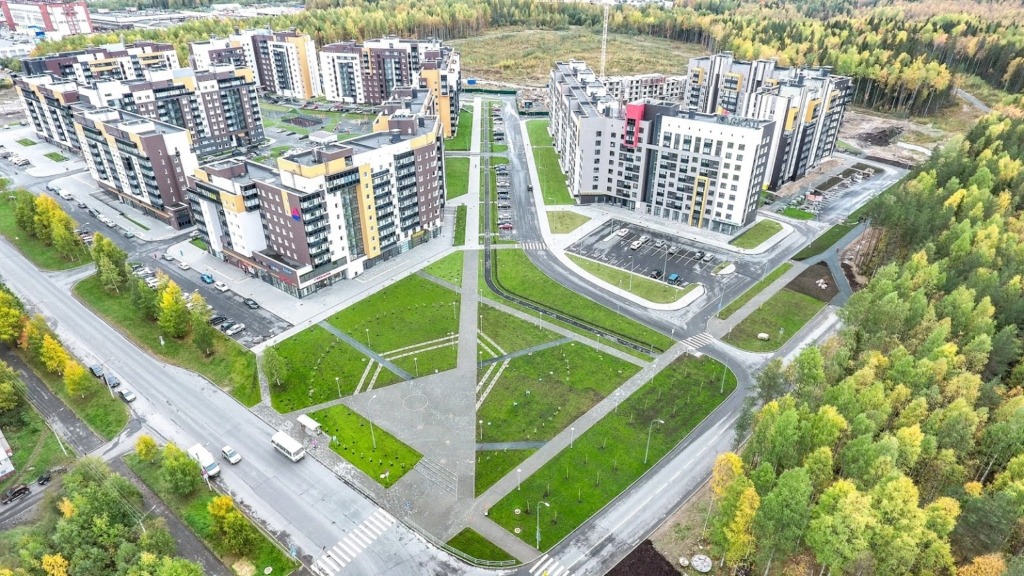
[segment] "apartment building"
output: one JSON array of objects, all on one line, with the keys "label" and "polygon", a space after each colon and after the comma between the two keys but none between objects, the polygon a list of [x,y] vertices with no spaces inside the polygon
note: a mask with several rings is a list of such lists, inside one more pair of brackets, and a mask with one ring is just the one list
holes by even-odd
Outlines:
[{"label": "apartment building", "polygon": [[75,126],[82,153],[91,174],[105,193],[177,229],[192,226],[192,219],[187,200],[187,178],[198,166],[198,160],[193,152],[190,133],[185,129],[128,112],[112,108],[99,108],[82,103],[73,106]]},{"label": "apartment building", "polygon": [[644,99],[649,99],[669,101],[678,101],[683,98],[686,81],[686,77],[653,73],[641,75],[604,77],[601,82],[605,87],[609,96],[619,102],[629,102]]},{"label": "apartment building", "polygon": [[87,34],[94,32],[87,4],[84,0],[0,0],[0,6],[8,29],[12,31],[31,29],[43,30],[48,37],[61,38],[68,35]]},{"label": "apartment building", "polygon": [[265,139],[255,80],[250,68],[214,67],[207,70],[197,71],[187,68],[144,70],[142,79],[132,80],[105,79],[82,85],[47,74],[17,78],[15,82],[21,101],[37,134],[45,140],[75,153],[79,151],[71,106],[80,101],[99,107],[112,107],[171,124],[189,130],[196,153],[200,156],[241,148],[256,146]]},{"label": "apartment building", "polygon": [[179,63],[177,53],[172,45],[145,41],[141,41],[130,44],[113,44],[89,48],[84,50],[59,53],[40,57],[26,58],[22,60],[22,70],[24,75],[51,74],[60,78],[71,80],[84,85],[100,80],[125,80],[142,79],[146,70],[155,70],[179,68]]},{"label": "apartment building", "polygon": [[336,144],[293,151],[277,159],[274,168],[238,157],[202,165],[190,180],[189,200],[201,236],[214,254],[299,299],[342,280],[355,278],[370,268],[441,234],[444,204],[443,140],[440,122],[436,117],[416,116],[403,109],[388,115],[385,130]]},{"label": "apartment building", "polygon": [[774,60],[739,61],[729,52],[690,59],[687,72],[687,84],[683,101],[685,107],[707,113],[773,120],[775,124],[768,185],[772,190],[789,181],[797,180],[834,152],[845,107],[852,100],[853,86],[850,78],[831,74],[829,68],[792,68],[778,66]]},{"label": "apartment building", "polygon": [[571,193],[581,203],[609,203],[654,217],[731,235],[753,222],[768,169],[774,124],[773,120],[745,119],[680,110],[676,104],[642,99],[624,105],[610,95],[591,69],[579,61],[555,63],[550,82],[552,138]]},{"label": "apartment building", "polygon": [[248,67],[254,70],[246,55],[244,47],[238,42],[234,42],[229,39],[223,39],[211,38],[210,40],[190,43],[190,58],[191,66],[199,71],[213,67],[225,66]]},{"label": "apartment building", "polygon": [[198,51],[200,60],[212,57],[226,57],[225,53],[211,54],[212,50],[239,49],[246,65],[254,70],[256,81],[262,90],[285,97],[301,99],[313,99],[323,94],[319,63],[315,43],[309,35],[299,33],[293,30],[278,32],[268,29],[255,29],[235,32],[225,42],[215,40],[190,44],[194,60]]}]

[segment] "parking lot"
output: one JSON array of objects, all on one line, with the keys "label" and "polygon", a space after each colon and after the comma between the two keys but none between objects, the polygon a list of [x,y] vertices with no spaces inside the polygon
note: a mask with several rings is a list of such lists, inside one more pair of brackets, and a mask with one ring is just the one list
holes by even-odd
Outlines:
[{"label": "parking lot", "polygon": [[[566,251],[612,266],[647,276],[657,271],[661,271],[661,279],[665,280],[672,274],[678,274],[683,285],[698,282],[709,286],[714,279],[712,272],[723,260],[722,256],[677,237],[613,219],[568,247]],[[649,236],[648,240],[635,250],[630,247],[643,236]],[[626,230],[625,235],[620,235],[619,230]]]}]

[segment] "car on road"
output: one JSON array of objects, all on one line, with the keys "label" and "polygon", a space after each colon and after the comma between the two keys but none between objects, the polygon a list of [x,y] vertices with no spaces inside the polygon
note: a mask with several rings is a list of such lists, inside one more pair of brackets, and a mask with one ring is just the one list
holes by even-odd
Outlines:
[{"label": "car on road", "polygon": [[135,393],[128,389],[122,389],[118,392],[123,401],[127,403],[130,403],[135,401],[137,397]]},{"label": "car on road", "polygon": [[76,205],[78,209],[79,208],[82,209],[87,208],[87,206],[84,202],[78,201]]},{"label": "car on road", "polygon": [[231,446],[227,445],[221,449],[221,453],[224,459],[225,459],[231,464],[236,464],[241,461],[241,457]]},{"label": "car on road", "polygon": [[223,282],[214,282],[214,288],[222,292],[224,292],[228,290],[229,289],[227,285]]},{"label": "car on road", "polygon": [[228,335],[232,336],[240,332],[245,329],[245,325],[242,323],[234,324],[224,332]]},{"label": "car on road", "polygon": [[50,482],[52,478],[52,474],[49,470],[40,475],[37,480],[37,485],[44,486]]},{"label": "car on road", "polygon": [[116,223],[111,219],[110,218],[106,218],[104,222],[104,224],[110,228],[112,228],[116,227]]},{"label": "car on road", "polygon": [[98,213],[94,210],[90,208],[86,210],[88,214],[93,217],[97,217]]},{"label": "car on road", "polygon": [[229,319],[223,316],[215,316],[210,318],[209,322],[211,326],[217,326],[224,323]]},{"label": "car on road", "polygon": [[118,387],[121,383],[118,377],[112,374],[106,374],[104,379],[109,388],[113,389]]},{"label": "car on road", "polygon": [[615,233],[620,237],[624,237],[628,235],[630,231],[626,228],[621,228]]},{"label": "car on road", "polygon": [[177,264],[179,269],[184,270],[190,270],[191,266],[186,262],[182,261]]},{"label": "car on road", "polygon": [[256,301],[251,298],[245,298],[244,300],[243,298],[243,303],[251,309],[255,310],[260,308],[260,306]]},{"label": "car on road", "polygon": [[176,259],[175,258],[172,254],[168,253],[165,252],[165,253],[161,255],[161,258],[166,261],[173,261]]},{"label": "car on road", "polygon": [[126,238],[130,239],[135,237],[134,233],[130,231],[126,230],[122,233],[125,238]]},{"label": "car on road", "polygon": [[29,495],[32,492],[26,484],[22,483],[14,486],[4,492],[0,498],[0,504],[6,505]]},{"label": "car on road", "polygon": [[101,364],[93,364],[89,369],[93,376],[98,378],[102,377],[104,373]]},{"label": "car on road", "polygon": [[201,281],[206,284],[212,284],[216,281],[215,280],[213,276],[207,273],[202,273],[200,276]]},{"label": "car on road", "polygon": [[658,269],[656,269],[650,273],[650,277],[656,280],[661,279],[663,275],[663,271]]}]

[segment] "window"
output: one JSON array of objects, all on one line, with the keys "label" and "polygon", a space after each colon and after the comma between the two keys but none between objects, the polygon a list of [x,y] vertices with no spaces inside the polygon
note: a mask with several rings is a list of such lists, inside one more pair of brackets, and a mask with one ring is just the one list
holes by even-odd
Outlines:
[{"label": "window", "polygon": [[739,144],[738,149],[740,151],[744,151],[745,149],[745,145],[743,144]]},{"label": "window", "polygon": [[742,162],[743,160],[743,155],[741,154],[737,154],[737,160]]}]

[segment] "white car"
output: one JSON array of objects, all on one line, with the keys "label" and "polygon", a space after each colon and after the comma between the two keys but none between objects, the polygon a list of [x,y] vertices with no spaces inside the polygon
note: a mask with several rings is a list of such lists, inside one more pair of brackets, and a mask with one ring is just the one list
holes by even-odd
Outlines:
[{"label": "white car", "polygon": [[221,453],[224,459],[225,459],[231,464],[236,464],[241,461],[241,457],[231,446],[227,445],[221,449]]},{"label": "white car", "polygon": [[218,282],[215,282],[213,286],[218,290],[222,292],[225,292],[229,290],[228,286],[223,282]]},{"label": "white car", "polygon": [[627,228],[621,228],[615,233],[620,237],[624,237],[628,235],[629,231]]},{"label": "white car", "polygon": [[245,329],[245,324],[239,323],[232,326],[224,332],[228,335],[232,336],[240,332]]},{"label": "white car", "polygon": [[178,267],[182,270],[191,270],[191,266],[186,262],[182,261],[178,263]]}]

